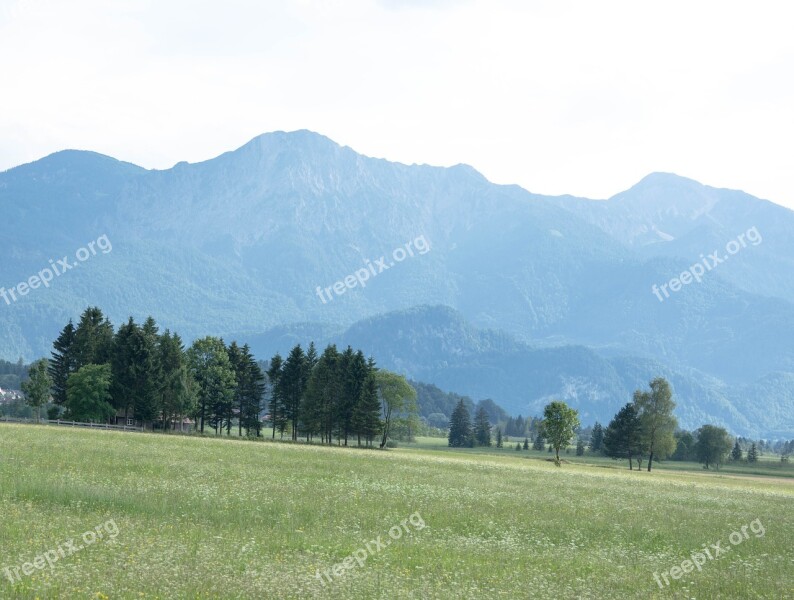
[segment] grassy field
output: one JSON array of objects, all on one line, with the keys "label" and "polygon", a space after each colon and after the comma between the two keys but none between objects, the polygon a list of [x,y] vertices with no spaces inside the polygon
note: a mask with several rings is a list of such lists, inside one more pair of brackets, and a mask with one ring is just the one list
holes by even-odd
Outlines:
[{"label": "grassy field", "polygon": [[[713,476],[735,475],[794,478],[794,463],[782,464],[779,455],[769,453],[762,455],[757,463],[749,464],[745,461],[738,463],[729,461],[716,470],[712,467],[710,471]],[[457,448],[448,448],[447,438],[419,437],[415,443],[402,444],[407,448],[434,450],[445,450],[458,453],[463,452],[476,455],[495,455],[506,456],[513,455],[519,457],[545,461],[553,455],[545,451],[536,451],[531,448],[526,451],[522,450],[519,452],[515,450],[516,440],[508,441],[501,450],[494,447],[486,448],[482,447],[461,449]],[[594,455],[587,453],[581,457],[575,456],[575,447],[571,446],[569,454],[561,452],[561,459],[571,463],[618,469],[628,469],[628,460],[615,460],[598,454]],[[654,462],[653,470],[703,472],[703,466],[695,462],[665,460],[661,462]],[[647,468],[647,463],[643,463],[643,469]]]},{"label": "grassy field", "polygon": [[[380,451],[0,424],[0,598],[554,598],[794,598],[794,482],[787,479],[753,479],[664,470],[645,473],[572,462],[560,468],[522,452],[466,453],[428,446]],[[653,576],[678,567],[694,553],[718,543],[729,551],[689,573],[660,589]],[[48,566],[25,576],[21,567],[48,552],[51,559],[72,537],[74,544]],[[348,558],[346,567],[333,568],[355,553],[363,564]],[[20,572],[12,584],[4,569]]]}]

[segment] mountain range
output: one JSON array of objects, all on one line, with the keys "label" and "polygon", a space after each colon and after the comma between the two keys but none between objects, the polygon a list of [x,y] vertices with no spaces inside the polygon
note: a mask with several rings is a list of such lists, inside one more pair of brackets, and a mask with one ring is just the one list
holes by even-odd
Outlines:
[{"label": "mountain range", "polygon": [[[514,414],[538,414],[549,398],[560,397],[580,409],[585,423],[608,418],[655,375],[668,376],[674,387],[681,426],[718,423],[741,435],[794,437],[794,263],[794,212],[739,191],[716,189],[672,174],[656,173],[608,200],[543,196],[512,185],[494,185],[470,166],[439,167],[401,164],[363,156],[314,132],[265,133],[238,149],[204,162],[153,171],[91,152],[67,150],[0,173],[0,287],[17,291],[15,300],[0,298],[0,357],[15,361],[47,355],[59,329],[89,305],[99,305],[117,325],[131,315],[140,320],[150,315],[188,341],[197,336],[214,335],[249,343],[262,359],[297,342],[348,343],[371,353],[382,366],[476,399],[491,398]],[[22,295],[18,286],[65,257],[74,267]]]}]

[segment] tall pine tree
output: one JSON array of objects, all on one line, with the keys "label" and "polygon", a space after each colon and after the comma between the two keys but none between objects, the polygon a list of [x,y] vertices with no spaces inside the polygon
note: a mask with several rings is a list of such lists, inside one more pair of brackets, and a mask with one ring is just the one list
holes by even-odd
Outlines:
[{"label": "tall pine tree", "polygon": [[73,346],[73,354],[76,370],[88,364],[106,364],[110,362],[113,344],[114,331],[113,326],[98,307],[90,307],[83,312],[76,328]]},{"label": "tall pine tree", "polygon": [[285,430],[287,421],[285,416],[286,412],[283,395],[283,389],[280,383],[283,369],[283,360],[280,354],[276,353],[271,360],[270,365],[267,371],[268,383],[270,394],[269,410],[272,427],[272,438],[275,439],[275,434],[278,429],[282,438]]},{"label": "tall pine tree", "polygon": [[635,404],[629,402],[619,411],[609,424],[604,433],[603,446],[605,455],[616,459],[621,458],[628,458],[630,470],[634,469],[632,459],[639,456],[643,449],[641,441],[641,424]]},{"label": "tall pine tree", "polygon": [[52,392],[53,396],[53,401],[60,406],[65,406],[67,398],[67,383],[69,375],[77,370],[74,352],[74,346],[75,330],[71,318],[53,344],[50,363],[48,371],[53,384]]},{"label": "tall pine tree", "polygon": [[602,425],[597,421],[594,426],[591,434],[590,447],[591,453],[600,452],[602,448],[604,434]]},{"label": "tall pine tree", "polygon": [[479,406],[477,410],[474,421],[474,434],[477,445],[481,446],[490,447],[491,445],[491,426],[488,417],[487,412],[483,406]]},{"label": "tall pine tree", "polygon": [[354,427],[359,436],[359,446],[363,436],[366,446],[372,446],[375,438],[381,431],[382,423],[380,418],[381,404],[378,394],[375,361],[370,358],[366,365],[366,369],[358,403],[354,412]]},{"label": "tall pine tree", "polygon": [[284,419],[292,426],[291,438],[296,441],[298,437],[298,423],[300,416],[300,407],[306,386],[305,373],[305,355],[301,347],[298,343],[291,351],[282,368],[279,384],[284,404]]},{"label": "tall pine tree", "polygon": [[449,428],[448,443],[449,447],[466,447],[471,445],[472,429],[469,411],[466,407],[462,399],[460,399],[451,416]]}]

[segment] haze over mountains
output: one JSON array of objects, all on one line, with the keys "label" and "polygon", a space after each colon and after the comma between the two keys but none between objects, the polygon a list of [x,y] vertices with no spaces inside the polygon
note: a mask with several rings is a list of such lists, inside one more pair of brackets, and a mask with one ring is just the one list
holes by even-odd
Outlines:
[{"label": "haze over mountains", "polygon": [[[714,189],[671,174],[653,174],[609,200],[540,196],[515,186],[493,185],[471,167],[410,166],[365,157],[318,134],[300,131],[261,135],[239,149],[204,162],[154,172],[90,152],[64,151],[0,174],[0,201],[4,224],[0,231],[0,286],[8,289],[105,234],[113,250],[96,256],[8,305],[0,298],[0,357],[32,359],[47,354],[61,326],[89,305],[99,305],[117,325],[131,314],[140,320],[149,314],[187,340],[210,333],[249,342],[262,359],[299,341],[348,343],[372,353],[381,365],[456,392],[494,400],[514,413],[537,414],[549,397],[561,397],[582,411],[584,422],[605,421],[654,375],[668,376],[675,389],[680,423],[689,428],[713,421],[745,436],[792,436],[794,428],[794,238],[794,212],[738,191]],[[726,245],[754,228],[759,235],[701,278],[660,301],[652,291],[716,251],[724,258]],[[339,295],[332,286],[383,257],[388,268]],[[423,237],[431,250],[395,260],[394,250]],[[330,300],[321,301],[317,287],[332,289]]]}]

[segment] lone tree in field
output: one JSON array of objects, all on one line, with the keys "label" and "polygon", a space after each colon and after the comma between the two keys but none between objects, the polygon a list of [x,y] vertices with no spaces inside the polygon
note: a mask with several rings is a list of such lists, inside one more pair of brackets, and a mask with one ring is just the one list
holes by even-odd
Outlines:
[{"label": "lone tree in field", "polygon": [[448,444],[451,447],[466,447],[470,445],[471,435],[471,424],[469,412],[462,399],[460,400],[453,411],[451,417],[449,429]]},{"label": "lone tree in field", "polygon": [[41,359],[36,361],[29,367],[28,374],[29,379],[21,383],[21,390],[25,395],[27,404],[36,410],[36,420],[40,421],[40,415],[41,407],[47,403],[50,397],[50,389],[52,386],[52,381],[48,372],[49,361],[45,359]]},{"label": "lone tree in field", "polygon": [[545,448],[545,440],[541,430],[537,433],[533,442],[533,449],[537,451],[543,451]]},{"label": "lone tree in field", "polygon": [[641,440],[649,455],[647,469],[650,473],[654,457],[665,458],[674,452],[677,445],[674,434],[678,422],[672,413],[676,405],[672,398],[672,392],[669,384],[664,378],[655,378],[650,384],[650,391],[635,390],[633,401],[636,406],[641,426]]},{"label": "lone tree in field", "polygon": [[498,448],[502,448],[503,446],[503,438],[501,428],[497,428],[496,443],[496,447]]},{"label": "lone tree in field", "polygon": [[541,425],[543,433],[555,450],[555,465],[560,466],[559,452],[560,448],[568,445],[575,435],[575,430],[581,425],[578,416],[578,411],[567,406],[567,404],[561,401],[553,401],[544,408],[544,417]]},{"label": "lone tree in field", "polygon": [[710,425],[703,425],[697,432],[697,441],[695,447],[696,454],[698,461],[704,464],[707,470],[712,464],[717,470],[731,449],[730,438],[727,431],[723,428]]},{"label": "lone tree in field", "polygon": [[474,433],[476,444],[480,446],[491,447],[491,426],[489,422],[488,416],[484,406],[480,406],[477,410],[474,422]]},{"label": "lone tree in field", "polygon": [[529,440],[526,436],[523,444],[523,448],[524,450],[528,450],[529,448]]},{"label": "lone tree in field", "polygon": [[584,440],[579,439],[577,443],[576,450],[576,455],[579,456],[583,456],[585,452],[585,445],[583,441]]}]

